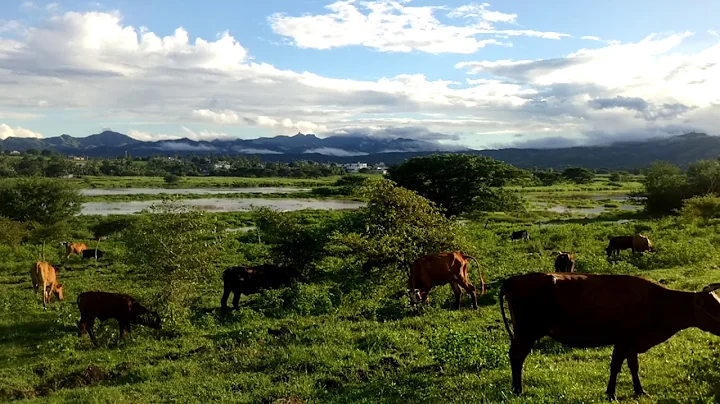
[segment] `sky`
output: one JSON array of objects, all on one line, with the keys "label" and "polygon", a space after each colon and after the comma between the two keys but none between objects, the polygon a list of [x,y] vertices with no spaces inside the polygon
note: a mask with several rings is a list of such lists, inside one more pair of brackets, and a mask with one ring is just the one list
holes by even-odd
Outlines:
[{"label": "sky", "polygon": [[598,0],[498,0],[491,3],[456,0],[337,1],[317,0],[233,1],[130,0],[41,2],[2,0],[0,12],[0,136],[50,137],[68,134],[79,138],[109,129],[143,140],[252,138],[311,132],[321,137],[360,133],[380,137],[409,136],[417,139],[476,148],[523,147],[563,147],[677,135],[693,131],[718,135],[720,116],[720,1]]}]

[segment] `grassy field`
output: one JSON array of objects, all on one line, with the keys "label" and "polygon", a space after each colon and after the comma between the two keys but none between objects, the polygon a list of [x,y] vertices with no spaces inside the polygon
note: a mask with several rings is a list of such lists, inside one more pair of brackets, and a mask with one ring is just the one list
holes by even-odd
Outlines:
[{"label": "grassy field", "polygon": [[[86,336],[79,341],[76,326],[79,316],[75,299],[84,290],[102,290],[129,293],[143,303],[157,308],[161,284],[149,281],[143,270],[127,266],[123,257],[129,253],[120,242],[103,242],[107,260],[96,264],[73,258],[60,269],[59,278],[65,285],[65,302],[54,301],[44,312],[40,297],[33,294],[28,273],[37,256],[38,246],[0,247],[0,285],[0,401],[149,403],[154,402],[312,403],[465,403],[469,402],[558,403],[602,402],[609,374],[611,348],[572,350],[547,339],[540,342],[526,362],[524,376],[525,396],[515,398],[510,391],[510,371],[507,356],[509,344],[497,304],[498,282],[513,274],[552,270],[551,250],[571,250],[577,253],[577,272],[638,274],[683,290],[699,290],[706,284],[719,281],[720,253],[715,247],[720,241],[720,227],[716,222],[702,227],[676,219],[644,220],[638,215],[633,223],[621,224],[593,220],[532,229],[530,242],[509,242],[508,233],[534,221],[530,216],[517,219],[496,214],[485,230],[484,223],[468,223],[461,232],[473,249],[466,251],[478,257],[490,285],[478,311],[471,310],[466,294],[462,311],[451,310],[453,299],[449,286],[433,290],[429,307],[412,309],[404,292],[405,274],[396,274],[377,284],[360,275],[359,263],[329,255],[321,261],[312,282],[241,298],[241,310],[223,317],[218,310],[221,291],[220,268],[206,282],[194,285],[198,297],[190,305],[190,322],[181,327],[152,330],[137,325],[125,341],[117,340],[117,324],[113,319],[95,326],[100,345],[96,349]],[[691,328],[640,356],[641,379],[649,396],[634,401],[629,373],[625,365],[618,379],[618,396],[622,402],[661,403],[715,403],[720,399],[720,371],[717,367],[719,338]],[[603,253],[609,236],[640,232],[651,237],[659,252],[644,255],[625,252],[608,260]],[[256,263],[265,260],[267,249],[250,235],[238,234],[238,250],[226,252],[234,263]],[[248,224],[246,214],[223,214],[227,225]],[[61,262],[59,247],[50,247],[48,261]],[[323,220],[324,213],[307,214],[307,222]],[[474,265],[470,275],[475,284],[480,285]]]}]

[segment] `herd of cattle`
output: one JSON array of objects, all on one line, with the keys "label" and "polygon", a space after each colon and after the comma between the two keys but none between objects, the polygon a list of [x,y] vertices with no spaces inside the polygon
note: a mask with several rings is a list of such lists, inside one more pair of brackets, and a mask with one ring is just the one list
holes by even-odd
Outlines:
[{"label": "herd of cattle", "polygon": [[[720,289],[720,283],[707,285],[700,293],[669,289],[655,282],[637,276],[576,273],[574,252],[556,252],[555,272],[514,275],[502,281],[499,293],[499,305],[503,321],[511,340],[510,353],[513,392],[522,394],[522,370],[524,361],[537,340],[547,336],[569,347],[583,348],[613,346],[609,380],[606,392],[609,399],[615,399],[616,379],[624,361],[628,362],[636,397],[644,393],[639,377],[638,356],[682,330],[693,326],[720,337],[720,299],[713,292]],[[417,259],[410,268],[407,286],[411,304],[425,303],[432,288],[449,283],[455,295],[457,310],[461,307],[462,289],[472,296],[473,308],[478,309],[477,289],[468,279],[469,260],[476,261],[480,274],[482,295],[486,294],[486,280],[475,257],[456,251],[425,256]],[[129,332],[131,324],[140,324],[159,329],[162,322],[157,312],[149,310],[127,295],[107,292],[90,291],[79,294],[77,301],[81,317],[77,324],[80,338],[87,331],[93,343],[97,345],[92,329],[95,321],[113,318],[119,322],[121,339]],[[223,271],[224,290],[220,304],[223,311],[227,309],[227,299],[233,294],[232,306],[238,309],[240,296],[292,284],[300,278],[298,270],[272,265],[234,266]],[[36,294],[43,287],[43,305],[47,304],[53,294],[63,301],[63,286],[58,282],[55,267],[41,260],[30,271]],[[606,249],[607,256],[627,248],[635,252],[654,252],[655,248],[645,235],[612,237]],[[73,253],[86,255],[87,248],[84,244],[64,243],[69,258]],[[527,231],[512,232],[511,240],[529,239]],[[509,319],[506,315],[504,301],[508,305]]]}]

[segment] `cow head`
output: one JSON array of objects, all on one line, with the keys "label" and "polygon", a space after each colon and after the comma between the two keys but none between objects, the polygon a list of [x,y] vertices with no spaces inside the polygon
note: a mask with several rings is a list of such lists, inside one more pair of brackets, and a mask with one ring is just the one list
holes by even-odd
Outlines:
[{"label": "cow head", "polygon": [[413,289],[409,291],[409,292],[411,304],[417,304],[421,302],[425,297],[427,293],[426,291],[419,289]]},{"label": "cow head", "polygon": [[64,289],[63,284],[55,284],[53,292],[59,297],[57,298],[61,301],[64,300]]},{"label": "cow head", "polygon": [[720,298],[713,292],[720,289],[720,283],[714,283],[707,286],[700,292],[695,293],[695,297],[693,303],[694,318],[695,320],[694,325],[699,328],[720,337]]},{"label": "cow head", "polygon": [[142,312],[138,313],[135,318],[136,319],[136,323],[145,326],[156,329],[162,329],[161,319],[159,315],[156,311],[148,310],[143,308]]},{"label": "cow head", "polygon": [[62,242],[59,244],[62,246],[67,246],[68,244],[68,242],[66,241]]}]

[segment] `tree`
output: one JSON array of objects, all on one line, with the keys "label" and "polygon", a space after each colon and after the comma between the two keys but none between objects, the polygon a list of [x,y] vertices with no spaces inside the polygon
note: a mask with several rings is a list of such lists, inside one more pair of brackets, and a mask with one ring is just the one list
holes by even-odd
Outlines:
[{"label": "tree", "polygon": [[101,239],[121,232],[126,229],[130,228],[139,218],[135,216],[110,216],[102,219],[90,227],[90,230],[93,234],[96,240],[97,240],[95,250],[95,259],[97,262],[97,252]]},{"label": "tree", "polygon": [[168,174],[170,175],[165,176],[164,181],[168,184],[174,184],[172,185],[179,183],[180,179],[181,178],[177,175],[173,174]]},{"label": "tree", "polygon": [[678,167],[666,162],[655,162],[645,172],[644,184],[646,191],[645,209],[650,213],[655,214],[664,214],[669,213],[673,210],[681,208],[684,199],[690,197],[692,193],[688,185],[687,176],[682,174]]},{"label": "tree", "polygon": [[71,228],[69,223],[65,220],[44,224],[36,221],[30,222],[30,229],[29,239],[34,242],[42,244],[41,251],[41,260],[45,261],[45,257],[44,253],[46,244],[51,243],[58,242],[65,238],[70,231]]},{"label": "tree", "polygon": [[11,220],[5,217],[0,216],[0,243],[14,247],[19,246],[28,233],[26,226],[23,223]]},{"label": "tree", "polygon": [[629,175],[630,174],[625,171],[617,171],[610,174],[609,179],[612,182],[627,182],[629,179]]},{"label": "tree", "polygon": [[147,275],[163,282],[165,286],[163,299],[169,318],[177,323],[187,318],[188,310],[187,303],[194,293],[196,283],[211,276],[217,259],[220,254],[224,240],[224,231],[218,226],[214,217],[200,210],[187,206],[172,199],[164,199],[161,204],[152,206],[143,212],[144,216],[134,222],[129,228],[122,232],[122,239],[128,252],[125,260],[129,263],[145,271]]},{"label": "tree", "polygon": [[16,221],[27,222],[35,221],[43,225],[50,225],[67,219],[79,213],[81,209],[82,198],[78,190],[68,182],[56,179],[29,177],[0,183],[0,215],[4,216]]},{"label": "tree", "polygon": [[563,170],[562,175],[564,178],[577,184],[586,184],[591,182],[595,179],[595,174],[591,170],[581,167],[569,167]]},{"label": "tree", "polygon": [[533,174],[544,186],[551,186],[556,184],[562,181],[563,179],[562,173],[549,169],[551,170],[545,171],[534,171]]},{"label": "tree", "polygon": [[518,198],[500,188],[512,180],[529,174],[525,171],[488,157],[463,154],[436,155],[416,157],[389,168],[387,178],[403,187],[416,192],[420,195],[436,203],[447,217],[452,217],[474,210],[503,210],[512,208],[513,203],[508,206],[503,204],[507,202],[519,203]]},{"label": "tree", "polygon": [[333,235],[327,249],[339,254],[348,253],[354,254],[365,261],[387,265],[395,265],[406,269],[418,257],[433,253],[456,250],[462,246],[457,237],[458,231],[457,225],[443,215],[434,203],[410,190],[398,186],[390,180],[382,179],[368,184],[362,192],[369,201],[367,206],[349,214],[355,229],[350,231],[336,231]]},{"label": "tree", "polygon": [[720,161],[716,160],[700,160],[689,165],[687,172],[687,181],[690,191],[693,195],[718,194],[720,191]]}]

